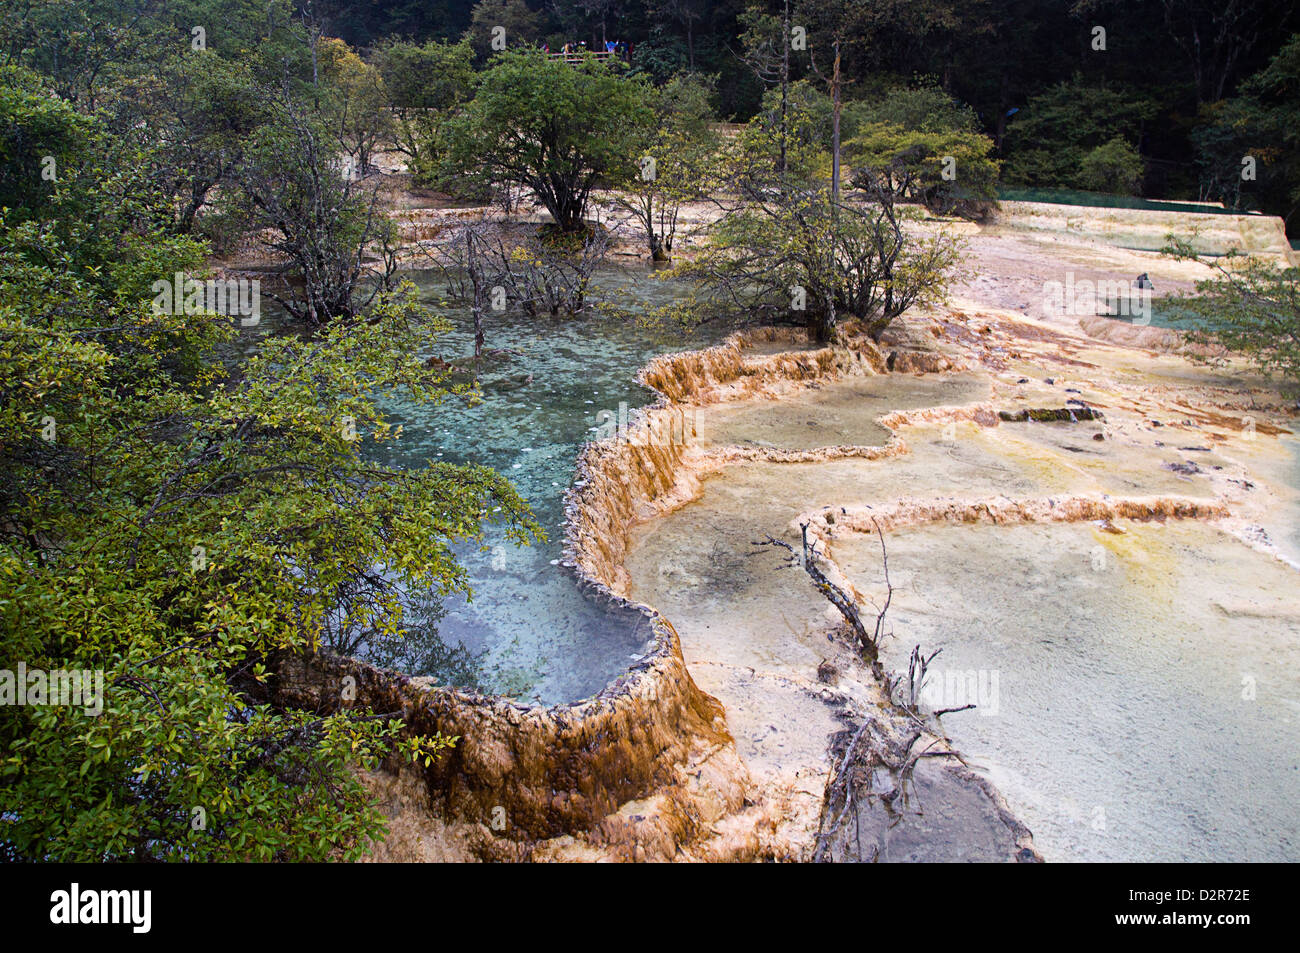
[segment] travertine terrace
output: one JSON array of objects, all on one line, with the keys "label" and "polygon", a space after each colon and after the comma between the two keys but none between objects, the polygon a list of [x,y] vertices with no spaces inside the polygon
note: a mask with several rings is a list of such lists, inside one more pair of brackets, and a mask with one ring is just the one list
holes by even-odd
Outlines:
[{"label": "travertine terrace", "polygon": [[[595,597],[646,615],[656,634],[650,652],[607,690],[587,702],[540,711],[386,676],[353,662],[326,659],[285,668],[284,690],[294,700],[320,701],[345,673],[359,677],[361,704],[404,711],[415,726],[460,735],[457,749],[438,766],[374,777],[395,825],[378,858],[809,859],[827,828],[827,789],[849,738],[869,724],[880,748],[947,749],[933,721],[909,738],[882,670],[857,656],[836,613],[800,572],[783,570],[775,550],[753,546],[767,534],[794,542],[807,525],[822,567],[872,616],[882,580],[858,558],[875,539],[923,526],[1076,524],[1119,535],[1129,527],[1187,521],[1212,527],[1226,546],[1250,547],[1267,560],[1287,557],[1269,527],[1284,525],[1298,495],[1284,477],[1294,410],[1265,380],[1190,363],[1179,341],[1157,330],[1044,312],[1032,292],[1035,284],[1089,259],[1100,274],[1149,273],[1159,286],[1190,287],[1195,269],[1154,255],[1002,224],[970,236],[971,262],[949,305],[908,315],[875,344],[847,324],[834,344],[819,348],[789,329],[741,333],[715,348],[658,358],[642,370],[641,379],[661,396],[623,435],[587,446],[569,502],[567,561]],[[1036,859],[1032,836],[989,781],[952,758],[915,767],[910,783],[953,811],[926,819],[975,833],[948,841],[948,853],[991,859]],[[837,856],[931,856],[903,807],[904,823],[876,825],[870,844],[831,844]],[[1036,423],[1033,410],[1089,408],[1078,422]],[[506,826],[492,828],[492,809],[503,808]],[[895,638],[910,645],[901,622],[894,621]]]}]

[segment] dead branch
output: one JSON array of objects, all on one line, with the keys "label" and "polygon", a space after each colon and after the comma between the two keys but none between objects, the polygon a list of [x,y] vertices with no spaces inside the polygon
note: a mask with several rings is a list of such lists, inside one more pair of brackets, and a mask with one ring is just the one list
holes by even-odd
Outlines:
[{"label": "dead branch", "polygon": [[888,557],[883,533],[875,517],[871,519],[879,538],[882,552],[883,573],[887,589],[885,600],[877,616],[872,642],[877,651],[881,640],[884,636],[884,622],[891,603],[894,590],[889,575]]},{"label": "dead branch", "polygon": [[935,650],[928,658],[922,655],[919,644],[913,647],[909,660],[908,673],[908,707],[913,710],[917,708],[919,696],[924,686],[928,665],[941,653],[942,649]]},{"label": "dead branch", "polygon": [[976,708],[978,706],[974,703],[970,703],[959,707],[941,709],[932,713],[934,718],[938,718],[946,714],[959,712]]},{"label": "dead branch", "polygon": [[[879,642],[867,631],[853,599],[849,593],[832,583],[816,564],[815,543],[810,545],[808,538],[808,524],[802,524],[802,552],[797,555],[794,547],[786,541],[777,539],[769,535],[753,545],[773,545],[782,547],[792,554],[787,565],[801,565],[812,580],[814,585],[842,615],[854,633],[863,660],[876,660]],[[884,609],[877,620],[877,633],[883,623]]]}]

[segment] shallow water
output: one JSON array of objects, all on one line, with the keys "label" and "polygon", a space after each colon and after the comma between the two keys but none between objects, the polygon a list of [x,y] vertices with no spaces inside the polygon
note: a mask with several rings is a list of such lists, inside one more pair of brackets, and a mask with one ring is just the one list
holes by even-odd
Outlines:
[{"label": "shallow water", "polygon": [[[1300,805],[1294,796],[1300,777],[1300,596],[1293,569],[1202,524],[1123,524],[1120,536],[1089,524],[1001,527],[935,527],[896,532],[887,540],[895,592],[891,616],[897,636],[881,655],[889,670],[905,672],[911,647],[942,651],[931,672],[931,709],[977,702],[984,709],[947,715],[943,721],[954,741],[992,780],[1032,830],[1047,860],[1240,861],[1300,859]],[[836,544],[837,560],[864,591],[879,590],[879,543],[867,538]]]},{"label": "shallow water", "polygon": [[[1110,315],[1112,319],[1126,323],[1138,323],[1149,326],[1184,331],[1197,331],[1207,327],[1207,322],[1204,317],[1182,306],[1176,297],[1156,297],[1150,302],[1150,315],[1128,316],[1113,308]],[[1141,305],[1129,305],[1134,311]]]},{"label": "shallow water", "polygon": [[[721,328],[690,335],[639,328],[633,320],[594,312],[580,318],[536,319],[510,312],[486,316],[486,349],[510,349],[511,355],[486,359],[481,372],[482,403],[470,408],[455,400],[434,406],[393,399],[387,406],[391,421],[404,427],[400,441],[382,449],[381,463],[417,468],[429,460],[490,465],[512,481],[531,506],[549,540],[521,548],[508,543],[500,531],[490,527],[483,545],[462,545],[456,551],[469,572],[473,599],[451,598],[437,630],[445,647],[409,645],[396,657],[371,654],[372,660],[448,682],[546,704],[577,700],[598,692],[644,651],[649,634],[641,618],[608,612],[583,596],[571,574],[558,565],[563,539],[563,493],[570,486],[578,451],[602,423],[651,400],[653,395],[633,381],[637,370],[656,354],[711,345],[724,333]],[[681,289],[640,272],[612,268],[600,273],[598,294],[636,312],[667,302]],[[455,329],[431,344],[428,352],[454,363],[472,354],[473,327],[467,309],[443,308]],[[434,274],[413,273],[412,277],[432,303],[440,293]]]},{"label": "shallow water", "polygon": [[1243,214],[1236,211],[1205,204],[1189,204],[1078,190],[1031,188],[999,188],[998,193],[999,200],[1033,202],[1089,207],[1137,209],[1186,213],[1191,212],[1207,214]]},{"label": "shallow water", "polygon": [[837,446],[880,446],[888,441],[890,432],[875,419],[894,410],[968,403],[987,397],[988,382],[976,375],[931,375],[922,377],[900,376],[857,378],[831,383],[800,395],[797,400],[744,401],[710,408],[708,414],[697,418],[697,436],[702,444],[775,447],[794,451]]}]

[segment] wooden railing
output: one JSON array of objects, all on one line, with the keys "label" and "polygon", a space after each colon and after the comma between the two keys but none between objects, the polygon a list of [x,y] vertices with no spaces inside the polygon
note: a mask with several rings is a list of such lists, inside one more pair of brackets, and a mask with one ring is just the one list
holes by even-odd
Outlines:
[{"label": "wooden railing", "polygon": [[549,53],[548,56],[553,59],[563,59],[566,63],[573,64],[581,63],[585,58],[590,57],[600,61],[613,60],[617,56],[613,51],[595,50],[586,50],[584,51],[566,53],[562,52]]}]

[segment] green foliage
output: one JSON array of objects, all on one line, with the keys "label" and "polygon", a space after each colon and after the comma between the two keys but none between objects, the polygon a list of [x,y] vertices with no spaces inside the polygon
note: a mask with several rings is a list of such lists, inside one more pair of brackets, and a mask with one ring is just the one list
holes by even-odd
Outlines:
[{"label": "green foliage", "polygon": [[486,58],[494,52],[491,45],[495,29],[499,27],[505,30],[504,38],[509,50],[520,50],[534,46],[540,38],[542,30],[542,17],[527,6],[524,0],[480,0],[473,6],[470,23],[464,37],[481,57]]},{"label": "green foliage", "polygon": [[1195,251],[1194,242],[1184,238],[1173,238],[1165,253],[1182,260],[1198,261],[1213,270],[1215,276],[1197,283],[1195,295],[1183,295],[1178,298],[1179,308],[1199,317],[1203,329],[1192,334],[1195,340],[1214,342],[1230,350],[1242,353],[1264,371],[1278,374],[1292,384],[1300,384],[1300,268],[1279,266],[1273,262],[1234,251],[1219,258],[1206,258]]},{"label": "green foliage", "polygon": [[[1300,34],[1294,34],[1266,67],[1243,84],[1241,95],[1202,108],[1203,123],[1193,134],[1202,188],[1232,208],[1251,208],[1260,206],[1281,210],[1288,218],[1300,204]],[[1253,158],[1255,179],[1243,179],[1243,159]]]},{"label": "green foliage", "polygon": [[22,219],[38,214],[54,193],[60,169],[68,164],[71,157],[84,149],[88,131],[87,121],[67,102],[48,93],[41,76],[20,66],[0,66],[0,208],[9,208],[12,219]]},{"label": "green foliage", "polygon": [[1093,86],[1076,77],[1072,82],[1059,84],[1031,98],[1010,123],[1004,145],[1007,160],[1003,173],[1008,182],[1021,185],[1064,188],[1086,188],[1081,179],[1084,158],[1095,149],[1118,137],[1130,143],[1139,141],[1144,121],[1154,115],[1155,105],[1139,95],[1123,89]]},{"label": "green foliage", "polygon": [[202,28],[202,46],[227,60],[244,62],[262,81],[278,80],[287,73],[311,76],[303,30],[293,20],[290,0],[170,0],[164,4],[150,0],[37,0],[31,3],[7,5],[0,20],[0,44],[10,60],[22,63],[45,75],[58,95],[82,105],[94,106],[123,85],[152,76],[159,63],[193,51],[200,38],[191,31]]},{"label": "green foliage", "polygon": [[247,145],[238,173],[240,187],[235,197],[248,223],[263,231],[262,243],[289,262],[298,283],[283,282],[276,299],[297,319],[311,326],[357,315],[388,282],[394,267],[390,256],[384,256],[385,269],[378,283],[366,281],[366,255],[375,245],[386,251],[392,247],[395,225],[383,211],[380,194],[356,159],[350,159],[348,131],[337,124],[337,113],[315,111],[290,96],[275,93],[266,104],[271,120],[260,126]]},{"label": "green foliage", "polygon": [[780,318],[806,323],[819,339],[829,338],[840,319],[859,318],[876,338],[908,307],[934,304],[944,299],[947,271],[956,263],[958,247],[947,235],[924,236],[908,234],[901,226],[910,213],[881,204],[832,203],[828,190],[818,189],[773,195],[770,199],[756,199],[726,216],[711,233],[709,246],[697,258],[674,267],[673,273],[696,280],[710,309],[739,309],[756,318]]},{"label": "green foliage", "polygon": [[667,82],[671,77],[689,69],[689,55],[685,41],[674,35],[664,23],[656,22],[651,26],[648,38],[635,46],[632,55],[632,64],[635,69],[646,74],[657,83]]},{"label": "green foliage", "polygon": [[213,193],[220,186],[232,186],[249,138],[271,117],[264,104],[265,94],[248,63],[224,58],[210,51],[189,51],[169,58],[153,72],[129,80],[105,106],[105,122],[135,144],[141,155],[147,157],[149,173],[158,192],[175,196],[173,229],[182,234],[196,230],[201,213],[211,210]]},{"label": "green foliage", "polygon": [[844,145],[856,185],[867,188],[884,183],[898,200],[919,202],[938,212],[959,211],[965,215],[981,216],[996,198],[999,163],[989,157],[993,142],[977,132],[957,129],[930,130],[911,130],[890,123],[872,123]]},{"label": "green foliage", "polygon": [[456,172],[484,184],[506,183],[527,189],[550,212],[558,228],[569,233],[581,229],[589,193],[599,181],[626,178],[635,166],[637,145],[652,118],[649,89],[641,82],[621,76],[593,58],[574,65],[536,53],[509,53],[497,57],[481,78],[476,95],[463,112],[447,126],[451,164]]},{"label": "green foliage", "polygon": [[444,111],[455,107],[467,98],[474,78],[472,63],[472,48],[466,40],[454,43],[433,41],[422,44],[398,40],[388,40],[376,46],[369,58],[382,75],[391,106],[396,110],[429,110]]},{"label": "green foliage", "polygon": [[[383,296],[365,313],[335,321],[311,337],[268,337],[255,356],[236,367],[226,360],[239,329],[229,315],[171,313],[153,308],[153,285],[180,272],[202,275],[205,248],[166,229],[169,196],[150,191],[157,183],[131,147],[86,119],[80,148],[72,138],[53,194],[22,216],[0,215],[0,631],[6,668],[94,670],[105,675],[101,713],[74,707],[0,705],[0,840],[7,853],[35,860],[292,860],[355,857],[383,822],[353,770],[384,757],[435,758],[454,738],[406,736],[396,713],[351,711],[343,694],[334,713],[312,714],[268,708],[264,681],[271,654],[334,645],[369,631],[390,642],[404,632],[409,599],[465,591],[466,577],[451,550],[455,542],[480,537],[485,519],[500,519],[516,541],[540,532],[511,484],[487,468],[440,464],[401,472],[374,465],[365,448],[401,437],[379,412],[379,396],[396,391],[434,402],[447,396],[447,381],[417,356],[445,325],[415,301],[411,287]],[[40,127],[47,108],[6,84],[2,97],[20,130]]]},{"label": "green foliage", "polygon": [[874,124],[885,124],[895,126],[910,132],[940,133],[953,132],[978,133],[979,126],[978,118],[970,107],[958,101],[938,86],[922,84],[913,86],[887,85],[872,97],[845,102],[843,106],[842,133],[846,138],[856,135],[862,129]]},{"label": "green foliage", "polygon": [[[782,172],[771,165],[781,130],[752,122],[745,135],[727,147],[720,162],[717,193],[731,197],[724,201],[724,217],[710,231],[708,245],[693,260],[677,263],[670,273],[695,280],[698,296],[683,309],[707,316],[736,310],[756,319],[793,321],[805,324],[820,341],[832,336],[841,318],[859,318],[869,333],[878,338],[893,320],[910,307],[932,304],[944,299],[949,271],[956,263],[959,246],[945,231],[927,235],[903,227],[917,213],[897,206],[889,189],[875,189],[868,201],[835,201],[823,175],[810,171],[810,158],[825,155],[812,144],[787,135],[788,171]],[[801,108],[790,115],[797,130],[807,113]]]},{"label": "green foliage", "polygon": [[694,138],[706,138],[710,131],[710,125],[718,118],[715,107],[718,83],[718,77],[689,72],[681,72],[673,75],[652,94],[651,101],[659,124],[672,123]]},{"label": "green foliage", "polygon": [[365,173],[371,169],[374,154],[381,143],[392,139],[393,125],[388,109],[388,96],[382,76],[376,67],[364,61],[341,40],[326,38],[319,42],[318,57],[322,82],[325,92],[322,110],[338,141],[358,172]]},{"label": "green foliage", "polygon": [[1120,137],[1116,137],[1089,151],[1081,160],[1077,180],[1082,188],[1099,192],[1118,192],[1124,194],[1135,195],[1139,192],[1144,169],[1144,163],[1139,153],[1130,144]]},{"label": "green foliage", "polygon": [[471,95],[475,79],[473,67],[474,49],[466,39],[456,43],[432,42],[420,44],[404,41],[389,41],[380,45],[370,56],[383,79],[394,121],[394,141],[396,148],[407,156],[414,180],[418,185],[446,188],[454,184],[445,180],[446,147],[443,135],[444,126]]},{"label": "green foliage", "polygon": [[705,197],[717,182],[719,140],[711,125],[712,115],[711,102],[714,89],[712,82],[695,74],[680,74],[652,94],[656,120],[642,131],[644,138],[638,145],[639,159],[631,174],[618,183],[620,190],[614,202],[633,216],[645,235],[652,260],[659,262],[671,260],[681,205]]},{"label": "green foliage", "polygon": [[807,184],[829,179],[831,166],[829,141],[831,103],[828,97],[808,81],[800,81],[790,85],[783,117],[780,91],[768,90],[763,99],[763,108],[743,129],[739,138],[740,150],[738,157],[744,169],[754,174],[768,175],[781,171],[784,160],[784,174],[792,180]]},{"label": "green foliage", "polygon": [[1254,196],[1242,174],[1244,157],[1254,155],[1257,175],[1261,171],[1267,176],[1272,168],[1258,166],[1272,157],[1268,152],[1255,156],[1249,143],[1256,136],[1260,117],[1256,104],[1245,96],[1235,99],[1204,105],[1199,114],[1203,122],[1191,133],[1201,195],[1212,200],[1222,201],[1227,209],[1242,210],[1253,208]]}]

